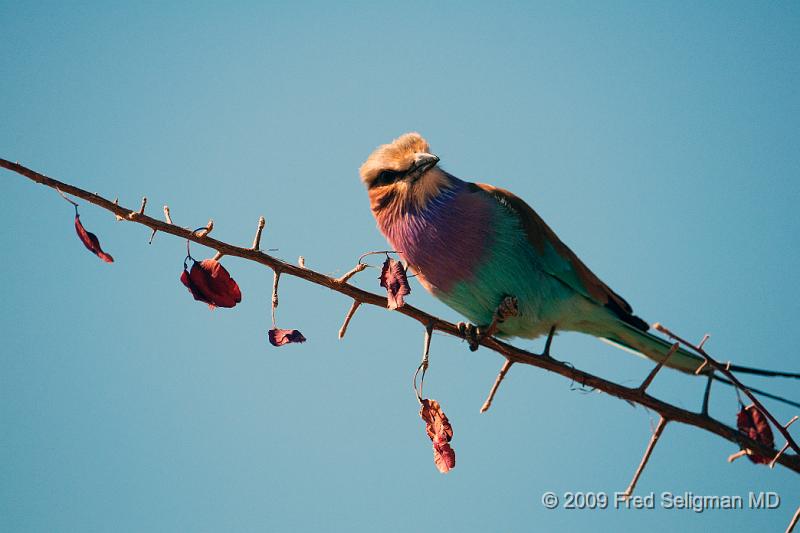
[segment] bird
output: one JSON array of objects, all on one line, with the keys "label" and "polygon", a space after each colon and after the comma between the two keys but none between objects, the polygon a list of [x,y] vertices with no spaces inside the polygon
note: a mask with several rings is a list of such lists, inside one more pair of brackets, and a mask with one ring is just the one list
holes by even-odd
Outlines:
[{"label": "bird", "polygon": [[[649,323],[634,314],[631,305],[590,270],[525,201],[507,190],[491,185],[462,180],[441,168],[439,157],[433,154],[428,143],[419,133],[411,132],[377,147],[359,168],[360,177],[367,190],[371,209],[379,230],[428,292],[472,322],[463,330],[476,350],[481,331],[502,338],[534,339],[547,335],[546,356],[554,334],[561,331],[573,331],[591,335],[685,373],[714,373],[710,367],[704,368],[705,359],[680,347],[668,355],[673,344],[649,332]],[[772,371],[732,365],[731,370],[754,374],[799,378],[800,374]]]}]

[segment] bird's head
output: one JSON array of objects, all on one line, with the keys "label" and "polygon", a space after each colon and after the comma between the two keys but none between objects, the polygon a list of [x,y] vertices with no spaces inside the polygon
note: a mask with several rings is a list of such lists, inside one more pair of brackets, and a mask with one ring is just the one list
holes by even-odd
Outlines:
[{"label": "bird's head", "polygon": [[369,193],[373,210],[377,216],[379,211],[387,209],[393,212],[403,211],[412,205],[417,208],[423,208],[431,198],[438,194],[442,188],[447,186],[447,176],[438,167],[439,157],[430,153],[430,147],[423,137],[416,132],[402,135],[389,144],[384,144],[375,149],[360,168],[360,176]]}]

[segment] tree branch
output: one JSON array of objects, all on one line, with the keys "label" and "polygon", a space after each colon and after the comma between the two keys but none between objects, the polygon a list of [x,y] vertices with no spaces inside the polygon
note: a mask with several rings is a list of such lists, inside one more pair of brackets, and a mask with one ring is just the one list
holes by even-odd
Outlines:
[{"label": "tree branch", "polygon": [[761,403],[755,396],[750,389],[739,381],[729,369],[730,363],[726,366],[721,364],[709,355],[703,348],[703,347],[709,336],[705,335],[701,342],[696,346],[687,341],[660,324],[656,323],[653,327],[692,349],[706,360],[704,364],[710,365],[729,379],[737,389],[742,391],[753,403],[758,410],[765,415],[785,438],[789,447],[795,450],[796,453],[800,453],[800,448],[790,435],[787,428],[780,424],[775,418]]},{"label": "tree branch", "polygon": [[[800,474],[800,457],[795,454],[782,454],[778,456],[778,451],[749,438],[737,430],[712,418],[706,414],[692,412],[650,396],[639,387],[630,388],[580,370],[550,357],[543,357],[518,348],[492,337],[484,337],[479,340],[480,345],[500,354],[510,362],[534,366],[560,375],[572,381],[604,392],[612,396],[643,406],[660,414],[663,419],[690,425],[712,433],[740,446],[767,457],[777,457],[777,463]],[[387,299],[307,268],[299,267],[252,248],[233,245],[208,236],[208,231],[195,232],[189,229],[155,219],[149,216],[119,205],[99,195],[48,177],[16,163],[0,159],[0,166],[26,177],[37,183],[75,196],[104,209],[123,219],[209,247],[225,255],[238,257],[264,265],[281,274],[300,278],[342,294],[362,303],[387,308]],[[431,315],[410,305],[404,305],[396,311],[412,318],[426,327],[461,338],[456,325]]]}]

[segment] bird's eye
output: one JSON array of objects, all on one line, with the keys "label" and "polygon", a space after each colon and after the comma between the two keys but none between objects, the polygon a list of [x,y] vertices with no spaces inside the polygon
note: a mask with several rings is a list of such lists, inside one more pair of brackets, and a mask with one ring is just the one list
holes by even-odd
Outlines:
[{"label": "bird's eye", "polygon": [[402,173],[400,172],[388,170],[383,170],[373,182],[373,186],[379,186],[388,185],[394,182],[401,177]]}]

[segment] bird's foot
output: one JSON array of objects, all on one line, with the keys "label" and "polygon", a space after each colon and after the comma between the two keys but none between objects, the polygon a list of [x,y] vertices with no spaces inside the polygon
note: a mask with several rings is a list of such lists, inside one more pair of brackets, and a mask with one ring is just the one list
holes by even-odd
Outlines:
[{"label": "bird's foot", "polygon": [[491,324],[487,326],[477,326],[462,322],[458,323],[459,332],[467,341],[471,351],[476,351],[481,341],[485,338],[493,336],[498,330],[500,325],[507,319],[519,314],[517,298],[512,296],[505,296],[501,302],[495,310]]},{"label": "bird's foot", "polygon": [[479,335],[479,328],[473,324],[464,322],[460,322],[456,324],[460,334],[467,342],[471,351],[477,351],[481,338]]},{"label": "bird's foot", "polygon": [[495,311],[493,323],[501,323],[508,318],[516,316],[519,314],[518,301],[516,297],[512,296],[505,296],[502,301],[498,306]]}]

